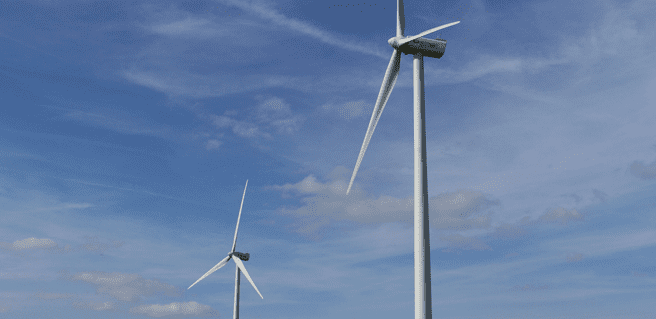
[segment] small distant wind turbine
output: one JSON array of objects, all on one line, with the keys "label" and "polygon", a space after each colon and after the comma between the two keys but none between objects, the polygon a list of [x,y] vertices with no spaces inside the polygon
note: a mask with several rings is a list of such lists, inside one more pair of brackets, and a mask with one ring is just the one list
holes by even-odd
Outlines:
[{"label": "small distant wind turbine", "polygon": [[405,21],[403,4],[403,0],[397,0],[397,21],[396,36],[389,39],[388,43],[394,48],[374,109],[347,191],[349,193],[365,152],[390,94],[396,82],[400,66],[401,53],[408,54],[413,54],[414,137],[414,254],[415,270],[414,274],[415,284],[415,319],[432,319],[429,234],[426,151],[425,132],[425,113],[423,73],[423,56],[441,58],[444,53],[446,45],[446,40],[440,39],[427,39],[421,37],[461,22],[459,21],[447,24],[428,30],[417,35],[408,37],[404,36]]},{"label": "small distant wind turbine", "polygon": [[232,259],[236,264],[235,287],[234,309],[233,316],[234,319],[239,319],[239,305],[240,283],[240,272],[243,272],[248,280],[263,300],[263,297],[249,275],[242,261],[248,261],[250,254],[237,252],[235,250],[239,224],[242,209],[248,180],[247,179],[240,207],[236,229],[235,231],[232,249],[228,254],[228,256],[222,260],[188,288],[189,289],[197,283],[225,265]]}]

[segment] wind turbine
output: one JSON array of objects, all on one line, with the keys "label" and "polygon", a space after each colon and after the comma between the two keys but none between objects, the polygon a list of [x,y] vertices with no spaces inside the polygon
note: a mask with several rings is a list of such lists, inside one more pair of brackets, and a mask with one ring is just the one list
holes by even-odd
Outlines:
[{"label": "wind turbine", "polygon": [[240,283],[240,272],[243,272],[245,276],[263,300],[263,297],[255,285],[248,273],[242,261],[248,261],[250,254],[248,253],[235,252],[239,223],[248,181],[247,179],[240,207],[232,248],[227,257],[222,260],[188,288],[189,289],[197,283],[225,265],[232,259],[236,263],[235,286],[235,291],[234,304],[233,319],[239,319],[239,305]]},{"label": "wind turbine", "polygon": [[413,55],[414,137],[414,258],[415,266],[414,270],[415,288],[415,319],[432,319],[429,232],[427,181],[426,147],[425,136],[425,113],[423,73],[423,56],[441,59],[446,46],[446,40],[440,39],[435,40],[423,38],[423,36],[456,24],[460,21],[447,24],[425,31],[417,35],[408,37],[404,36],[405,22],[403,0],[397,0],[397,21],[396,36],[389,39],[388,43],[394,50],[386,72],[362,146],[347,191],[349,193],[365,152],[390,94],[396,82],[400,66],[401,53]]}]

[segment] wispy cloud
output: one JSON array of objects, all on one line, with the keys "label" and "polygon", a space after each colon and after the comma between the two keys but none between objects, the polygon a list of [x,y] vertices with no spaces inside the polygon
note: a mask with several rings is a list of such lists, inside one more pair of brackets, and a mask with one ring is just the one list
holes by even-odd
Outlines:
[{"label": "wispy cloud", "polygon": [[79,249],[92,252],[102,253],[110,249],[119,248],[123,246],[124,242],[120,241],[114,241],[110,243],[100,242],[97,236],[84,236],[86,243],[79,246]]},{"label": "wispy cloud", "polygon": [[254,74],[250,73],[241,75],[237,77],[217,74],[211,76],[193,73],[186,70],[171,66],[171,70],[163,72],[157,72],[145,70],[138,68],[127,69],[120,72],[121,75],[130,81],[173,96],[190,96],[194,98],[214,97],[272,87],[295,89],[302,87],[303,77],[297,77],[281,75],[261,74]]},{"label": "wispy cloud", "polygon": [[108,301],[104,302],[95,302],[93,301],[89,302],[81,301],[77,301],[72,303],[73,308],[81,309],[98,311],[102,311],[115,310],[116,308],[116,303]]},{"label": "wispy cloud", "polygon": [[222,142],[217,140],[211,139],[207,141],[206,148],[208,150],[215,150],[219,148],[222,143]]},{"label": "wispy cloud", "polygon": [[227,116],[223,116],[211,115],[212,122],[218,129],[228,128],[232,129],[232,132],[238,136],[246,138],[251,138],[262,137],[267,139],[271,139],[272,137],[269,133],[263,132],[260,129],[256,124],[244,121],[235,120]]},{"label": "wispy cloud", "polygon": [[[195,98],[226,95],[266,88],[285,88],[306,91],[317,91],[336,90],[331,86],[346,87],[361,86],[368,81],[362,82],[363,71],[359,70],[351,73],[358,74],[359,79],[354,80],[352,75],[340,75],[328,74],[325,79],[302,75],[279,75],[260,72],[241,72],[237,75],[222,73],[209,74],[205,72],[197,72],[192,63],[174,64],[167,62],[178,58],[186,53],[176,50],[172,51],[168,50],[169,45],[157,42],[145,49],[137,56],[128,57],[135,62],[117,72],[119,76],[129,81],[164,93],[172,97],[181,96],[189,96]],[[142,26],[147,31],[157,35],[175,39],[177,47],[198,47],[197,41],[230,41],[230,47],[240,46],[251,47],[242,49],[251,52],[268,47],[279,35],[262,36],[262,30],[269,30],[271,25],[281,28],[280,32],[291,31],[305,35],[337,48],[380,57],[388,61],[391,52],[372,50],[373,45],[367,45],[355,40],[351,41],[303,21],[285,16],[272,6],[262,2],[222,1],[226,5],[241,9],[248,13],[248,17],[223,20],[219,23],[205,17],[197,16],[170,7],[162,10],[149,8],[156,11],[153,20],[158,22]],[[261,55],[235,55],[233,51],[222,51],[225,46],[207,48],[228,59],[232,65],[238,61],[249,63],[258,60]],[[226,59],[218,61],[202,57],[210,63],[220,63]],[[258,17],[263,23],[253,21],[252,15]],[[200,55],[194,55],[194,59],[198,59]],[[160,46],[168,48],[163,50]]]},{"label": "wispy cloud", "polygon": [[656,232],[651,230],[633,230],[626,232],[608,231],[603,234],[594,234],[565,239],[566,238],[549,241],[544,243],[544,247],[548,247],[555,250],[564,250],[572,248],[585,252],[587,256],[602,256],[620,252],[634,250],[646,247],[650,247],[656,245]]},{"label": "wispy cloud", "polygon": [[74,298],[78,295],[73,294],[63,293],[36,293],[31,297],[35,298],[47,300],[58,299],[69,299]]},{"label": "wispy cloud", "polygon": [[441,238],[439,239],[449,242],[451,246],[441,251],[446,252],[450,252],[455,250],[453,249],[464,250],[491,250],[491,247],[484,242],[474,237],[465,237],[459,234],[451,234],[451,235],[439,237]]},{"label": "wispy cloud", "polygon": [[583,216],[574,209],[570,210],[569,211],[562,207],[559,207],[548,211],[543,215],[539,217],[539,221],[552,222],[557,222],[561,224],[566,224],[571,221],[575,221],[582,220]]},{"label": "wispy cloud", "polygon": [[165,23],[161,23],[150,26],[147,28],[152,32],[163,35],[179,37],[197,37],[206,38],[213,37],[216,41],[223,35],[228,34],[229,30],[228,28],[221,28],[210,20],[203,18],[196,18],[189,16],[183,19]]},{"label": "wispy cloud", "polygon": [[36,249],[51,248],[56,246],[56,243],[50,239],[38,239],[34,237],[15,241],[12,245],[5,243],[0,243],[1,246],[6,247],[6,249],[11,249],[19,251],[22,250]]},{"label": "wispy cloud", "polygon": [[157,304],[143,305],[136,307],[130,309],[130,312],[141,314],[151,317],[181,318],[212,317],[218,317],[219,315],[218,311],[214,310],[210,306],[197,303],[197,302],[192,301],[190,302],[173,302],[169,304],[162,304],[164,305]]},{"label": "wispy cloud", "polygon": [[256,99],[260,100],[255,112],[257,118],[260,123],[266,124],[278,131],[278,133],[291,134],[297,132],[304,121],[303,117],[297,114],[293,114],[292,110],[289,104],[285,102],[282,98],[276,97],[271,97],[267,98],[260,96],[256,96]]},{"label": "wispy cloud", "polygon": [[[355,185],[352,192],[347,196],[345,192],[347,185],[347,180],[336,177],[348,169],[339,166],[329,175],[334,177],[325,183],[320,182],[312,174],[295,184],[290,184],[269,186],[268,189],[281,191],[285,194],[289,192],[301,197],[302,207],[278,209],[280,213],[295,216],[301,218],[296,225],[296,231],[305,234],[316,234],[317,230],[327,226],[333,221],[342,220],[349,220],[364,223],[408,222],[412,221],[413,203],[413,197],[401,199],[386,195],[375,198],[371,197]],[[465,190],[453,192],[446,192],[430,198],[429,202],[431,221],[431,227],[435,229],[464,231],[479,228],[485,229],[490,226],[490,208],[499,204],[498,200],[491,200],[481,193]]]},{"label": "wispy cloud", "polygon": [[208,116],[214,126],[220,129],[231,129],[235,135],[245,138],[264,138],[269,140],[273,139],[272,130],[279,134],[291,134],[297,132],[304,121],[303,115],[294,114],[289,104],[282,99],[277,97],[271,97],[267,98],[258,95],[254,98],[260,102],[254,107],[244,107],[243,109],[250,113],[246,118],[248,120],[239,120],[234,117],[239,112],[228,110],[222,115],[215,115],[213,114]]},{"label": "wispy cloud", "polygon": [[491,212],[489,209],[500,204],[499,200],[489,200],[485,194],[479,192],[466,190],[460,190],[455,192],[449,192],[443,193],[429,199],[429,205],[431,213],[431,220],[432,226],[441,229],[461,230],[462,231],[474,228],[489,228]]},{"label": "wispy cloud", "polygon": [[65,245],[64,247],[59,247],[57,243],[51,239],[47,238],[42,238],[40,239],[32,237],[27,239],[18,240],[12,243],[0,242],[0,250],[8,251],[13,254],[16,254],[20,256],[24,256],[27,254],[33,253],[37,251],[43,251],[51,253],[68,253],[75,250],[69,245]]},{"label": "wispy cloud", "polygon": [[85,243],[77,246],[72,246],[68,244],[61,247],[54,240],[47,238],[38,239],[33,237],[15,241],[16,242],[10,243],[0,242],[0,249],[20,253],[25,253],[31,251],[42,250],[61,254],[81,251],[99,253],[103,253],[108,250],[121,247],[124,243],[120,241],[115,241],[108,243],[99,241],[98,236],[84,236]]},{"label": "wispy cloud", "polygon": [[101,294],[110,296],[121,301],[137,301],[145,297],[156,295],[163,295],[175,297],[182,295],[182,289],[166,283],[156,280],[145,279],[137,274],[128,274],[113,272],[114,273],[98,272],[82,272],[71,275],[64,271],[60,273],[62,279],[69,281],[81,281],[89,283],[96,286],[96,291]]},{"label": "wispy cloud", "polygon": [[425,66],[427,76],[431,79],[426,81],[433,85],[436,83],[461,83],[470,81],[494,74],[520,74],[526,72],[532,72],[544,70],[551,66],[568,63],[563,59],[528,58],[519,56],[515,57],[510,57],[496,56],[488,54],[483,54],[469,61],[463,66],[458,69],[447,69],[439,68],[430,64]]},{"label": "wispy cloud", "polygon": [[356,100],[340,103],[327,103],[322,105],[321,108],[324,111],[328,113],[335,113],[343,119],[348,120],[354,119],[367,114],[365,112],[373,103],[365,100]]},{"label": "wispy cloud", "polygon": [[566,257],[568,263],[572,263],[580,261],[584,259],[584,255],[581,253],[568,253]]},{"label": "wispy cloud", "polygon": [[651,180],[656,179],[656,161],[646,165],[645,166],[644,162],[638,161],[634,161],[629,168],[630,172],[635,176],[643,180]]},{"label": "wispy cloud", "polygon": [[155,129],[152,124],[146,124],[139,120],[142,123],[138,123],[134,120],[138,117],[125,116],[121,118],[115,118],[116,114],[111,116],[88,112],[78,111],[72,111],[65,115],[66,117],[83,123],[89,125],[110,129],[121,133],[139,135],[163,136],[165,129]]},{"label": "wispy cloud", "polygon": [[288,17],[281,13],[272,6],[264,2],[246,1],[222,0],[222,2],[228,5],[237,7],[249,13],[254,14],[277,25],[282,26],[294,31],[311,37],[327,44],[347,50],[379,57],[383,59],[389,59],[392,54],[371,49],[375,45],[362,45],[340,38],[329,32],[321,29],[307,22]]},{"label": "wispy cloud", "polygon": [[50,98],[62,106],[52,105],[45,106],[62,113],[61,119],[78,122],[89,126],[107,129],[120,133],[134,135],[144,135],[162,137],[166,135],[170,129],[165,125],[154,123],[146,119],[148,117],[133,111],[126,111],[111,105],[83,105],[77,101],[54,96]]},{"label": "wispy cloud", "polygon": [[530,284],[527,284],[523,286],[517,285],[513,286],[510,290],[511,291],[537,291],[549,289],[549,286],[547,285],[542,285],[538,286]]}]

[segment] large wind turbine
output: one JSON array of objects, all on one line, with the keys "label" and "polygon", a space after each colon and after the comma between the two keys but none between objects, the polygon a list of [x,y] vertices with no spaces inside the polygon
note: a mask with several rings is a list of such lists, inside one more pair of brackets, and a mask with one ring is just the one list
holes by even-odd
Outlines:
[{"label": "large wind turbine", "polygon": [[236,264],[235,287],[234,307],[233,316],[234,319],[239,319],[239,305],[240,283],[240,272],[243,272],[248,280],[263,300],[263,297],[255,285],[248,273],[242,261],[248,261],[250,254],[237,252],[235,251],[236,247],[236,243],[239,224],[242,209],[248,180],[247,179],[242,199],[239,212],[237,224],[234,236],[232,248],[227,257],[222,260],[188,288],[189,289],[197,283],[225,265],[232,259]]},{"label": "large wind turbine", "polygon": [[397,0],[397,21],[396,36],[387,41],[395,49],[388,66],[361,149],[347,191],[349,193],[365,152],[390,94],[395,84],[399,72],[401,53],[408,54],[413,54],[413,86],[414,108],[414,257],[415,267],[414,271],[415,287],[415,319],[432,319],[429,232],[426,153],[425,130],[425,114],[423,72],[423,56],[441,58],[445,50],[447,40],[439,39],[433,40],[422,37],[439,30],[457,24],[460,20],[431,29],[414,36],[404,37],[405,22],[403,4],[403,0]]}]

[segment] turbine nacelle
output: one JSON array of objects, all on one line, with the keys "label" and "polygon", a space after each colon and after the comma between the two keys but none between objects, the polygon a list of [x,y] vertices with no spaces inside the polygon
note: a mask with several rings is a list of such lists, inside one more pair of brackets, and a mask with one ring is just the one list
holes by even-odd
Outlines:
[{"label": "turbine nacelle", "polygon": [[244,261],[248,261],[250,256],[250,254],[248,253],[234,252],[229,255],[235,257],[236,257]]},{"label": "turbine nacelle", "polygon": [[444,54],[447,41],[439,38],[434,39],[429,39],[421,37],[415,38],[407,42],[408,37],[404,37],[396,36],[398,37],[393,37],[388,40],[388,44],[397,50],[405,54],[420,54],[426,57],[441,58]]}]

